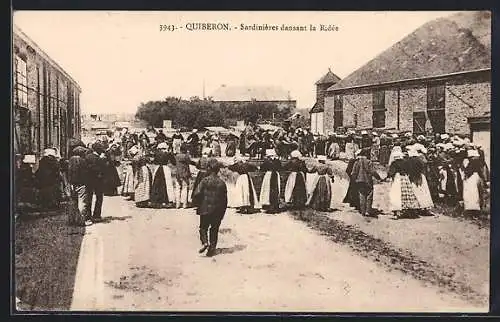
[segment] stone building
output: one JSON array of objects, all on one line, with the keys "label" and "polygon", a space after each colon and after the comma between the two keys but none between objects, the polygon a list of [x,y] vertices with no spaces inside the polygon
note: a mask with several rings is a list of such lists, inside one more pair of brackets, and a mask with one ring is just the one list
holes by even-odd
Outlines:
[{"label": "stone building", "polygon": [[[324,100],[327,89],[335,84],[340,81],[340,78],[336,75],[329,69],[327,73],[320,79],[315,83],[316,87],[316,101],[314,105],[310,111],[309,110],[311,123],[310,127],[313,134],[325,134],[324,121]],[[342,119],[334,119],[334,124],[336,121],[339,127],[342,123]],[[335,124],[332,126],[336,127]]]},{"label": "stone building", "polygon": [[338,127],[362,129],[380,129],[402,131],[462,134],[470,134],[468,118],[482,115],[491,110],[491,13],[487,11],[468,11],[436,19],[425,24],[348,76],[327,89],[324,102],[324,122],[326,130],[333,130]]},{"label": "stone building", "polygon": [[67,143],[69,138],[79,138],[81,126],[80,115],[80,97],[81,89],[74,79],[69,75],[32,40],[18,28],[14,25],[13,32],[13,70],[12,77],[14,130],[13,137],[14,154],[34,154],[38,156],[46,147],[57,147],[63,156],[67,156]]}]

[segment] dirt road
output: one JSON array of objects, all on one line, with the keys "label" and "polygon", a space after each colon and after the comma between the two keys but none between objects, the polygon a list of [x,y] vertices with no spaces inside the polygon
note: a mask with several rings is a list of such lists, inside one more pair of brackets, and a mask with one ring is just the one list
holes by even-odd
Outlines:
[{"label": "dirt road", "polygon": [[229,210],[221,227],[218,255],[210,259],[198,254],[199,242],[197,232],[198,219],[193,210],[168,210],[140,209],[118,197],[105,198],[103,215],[106,222],[89,227],[83,241],[77,272],[72,310],[127,310],[194,311],[233,311],[372,312],[382,311],[403,312],[421,311],[432,312],[485,312],[487,308],[474,306],[451,294],[445,294],[397,271],[389,272],[381,266],[352,252],[348,247],[333,242],[286,214],[272,215],[259,214],[249,215],[238,215]]}]

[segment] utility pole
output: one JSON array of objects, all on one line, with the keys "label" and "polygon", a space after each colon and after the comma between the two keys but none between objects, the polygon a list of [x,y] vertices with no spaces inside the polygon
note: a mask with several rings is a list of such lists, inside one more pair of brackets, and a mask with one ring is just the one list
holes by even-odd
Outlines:
[{"label": "utility pole", "polygon": [[203,99],[205,99],[205,79],[203,79]]}]

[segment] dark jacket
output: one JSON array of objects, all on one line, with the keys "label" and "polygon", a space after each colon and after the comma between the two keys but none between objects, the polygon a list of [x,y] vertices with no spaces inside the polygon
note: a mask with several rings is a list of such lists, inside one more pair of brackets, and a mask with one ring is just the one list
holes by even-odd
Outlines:
[{"label": "dark jacket", "polygon": [[305,161],[298,159],[294,159],[290,160],[284,164],[284,169],[285,169],[292,172],[302,172],[305,174],[307,171],[308,173],[307,168],[305,162]]},{"label": "dark jacket", "polygon": [[68,170],[68,180],[70,184],[75,185],[84,185],[87,176],[86,171],[85,159],[80,156],[77,155],[70,157],[69,161]]},{"label": "dark jacket", "polygon": [[227,207],[227,188],[225,183],[215,174],[211,174],[203,179],[202,179],[197,190],[197,192],[194,196],[193,200],[198,207],[197,211],[198,215],[208,215],[219,216],[221,219],[224,215]]},{"label": "dark jacket", "polygon": [[260,168],[261,171],[276,171],[278,172],[282,170],[282,166],[281,162],[277,159],[265,159],[262,164]]},{"label": "dark jacket", "polygon": [[104,158],[102,158],[94,153],[90,153],[85,156],[86,170],[86,180],[85,184],[90,187],[99,189],[103,187],[105,174],[107,165],[106,164],[107,160]]},{"label": "dark jacket", "polygon": [[363,156],[357,159],[354,164],[352,172],[352,177],[356,183],[364,183],[369,186],[373,186],[373,177],[378,178],[376,179],[381,180],[379,174],[375,171],[373,167],[373,163],[367,158]]}]

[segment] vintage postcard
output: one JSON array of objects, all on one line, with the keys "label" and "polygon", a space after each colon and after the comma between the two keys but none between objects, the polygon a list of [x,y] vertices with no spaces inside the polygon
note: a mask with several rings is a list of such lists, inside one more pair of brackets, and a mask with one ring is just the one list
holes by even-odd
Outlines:
[{"label": "vintage postcard", "polygon": [[75,312],[99,311],[232,312],[437,312],[486,313],[489,309],[490,206],[491,12],[487,11],[251,11],[14,11],[12,35],[12,109],[15,158],[13,285],[12,302],[16,314],[49,310]]}]

